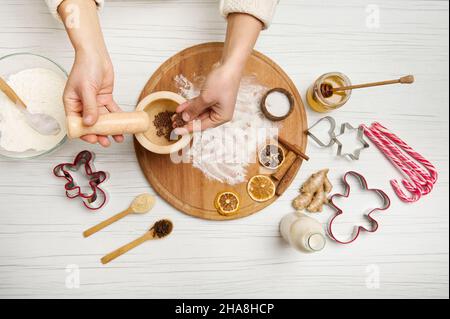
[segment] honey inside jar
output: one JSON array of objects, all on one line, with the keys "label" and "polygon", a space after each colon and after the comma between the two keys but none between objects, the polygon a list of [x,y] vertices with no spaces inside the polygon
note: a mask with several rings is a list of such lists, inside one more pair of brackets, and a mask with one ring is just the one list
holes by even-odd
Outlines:
[{"label": "honey inside jar", "polygon": [[342,107],[349,99],[351,95],[351,90],[336,92],[331,92],[327,90],[324,90],[324,87],[338,88],[339,87],[350,86],[351,83],[348,77],[341,73],[333,72],[335,73],[328,73],[323,75],[315,81],[313,85],[308,89],[307,96],[307,101],[309,105],[314,111],[322,113],[331,111]]}]

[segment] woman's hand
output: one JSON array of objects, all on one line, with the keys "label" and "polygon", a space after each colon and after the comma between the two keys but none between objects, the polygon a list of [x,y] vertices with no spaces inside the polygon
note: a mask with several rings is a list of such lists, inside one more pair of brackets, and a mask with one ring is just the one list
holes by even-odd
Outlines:
[{"label": "woman's hand", "polygon": [[[109,112],[121,112],[121,110],[113,99],[114,75],[113,67],[110,59],[107,54],[101,54],[94,52],[87,53],[79,50],[76,55],[75,61],[66,86],[63,99],[67,116],[68,115],[83,117],[83,121],[85,125],[90,126],[96,123],[99,114],[103,114]],[[105,136],[88,135],[81,138],[85,141],[94,144],[98,143],[107,148],[111,144],[109,138]],[[119,143],[124,141],[123,136],[114,136],[114,140]]]},{"label": "woman's hand", "polygon": [[182,113],[183,120],[189,123],[183,128],[179,128],[174,132],[181,136],[186,130],[193,133],[195,120],[201,120],[201,130],[218,126],[232,120],[241,78],[245,66],[263,26],[262,22],[250,15],[237,13],[228,15],[228,25],[227,34],[222,59],[219,66],[209,74],[203,87],[200,96],[179,106],[176,113]]},{"label": "woman's hand", "polygon": [[[91,126],[95,124],[99,114],[110,112],[120,112],[121,110],[113,99],[114,73],[111,61],[104,40],[97,13],[96,2],[92,0],[64,0],[58,8],[58,12],[64,22],[68,35],[75,50],[75,60],[65,90],[63,99],[67,115],[83,117],[84,125]],[[93,144],[98,143],[106,147],[111,144],[107,136],[88,135],[81,138],[86,141]],[[123,142],[123,136],[114,136],[115,142]]]},{"label": "woman's hand", "polygon": [[176,109],[177,113],[182,113],[183,120],[188,123],[185,128],[192,133],[194,129],[194,120],[201,120],[201,130],[216,127],[230,121],[233,117],[241,76],[240,70],[228,65],[220,65],[211,72],[208,76],[201,91],[200,96],[181,105]]}]

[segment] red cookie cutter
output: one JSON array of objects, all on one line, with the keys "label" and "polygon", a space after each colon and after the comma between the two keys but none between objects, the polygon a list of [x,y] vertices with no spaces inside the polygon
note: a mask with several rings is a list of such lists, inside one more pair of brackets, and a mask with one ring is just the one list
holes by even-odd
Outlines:
[{"label": "red cookie cutter", "polygon": [[[330,197],[329,202],[330,206],[338,212],[334,216],[330,221],[328,227],[328,234],[332,239],[338,243],[343,244],[349,244],[354,242],[359,236],[361,232],[373,233],[377,231],[379,226],[378,222],[372,217],[372,214],[379,211],[384,211],[388,209],[391,205],[391,201],[388,195],[383,191],[379,189],[371,189],[368,187],[367,180],[360,174],[351,170],[344,175],[343,179],[345,186],[345,194],[336,194]],[[343,198],[341,197],[348,198],[350,195],[351,187],[347,180],[349,176],[353,176],[357,178],[360,182],[363,188],[368,191],[372,192],[376,192],[382,199],[384,203],[384,206],[375,208],[368,213],[367,217],[371,223],[372,227],[370,230],[362,226],[358,226],[354,236],[350,241],[342,241],[337,239],[333,232],[333,226],[335,219],[344,213],[342,209],[341,209],[334,203],[334,199],[337,197]]]},{"label": "red cookie cutter", "polygon": [[[65,185],[66,195],[69,199],[73,199],[79,197],[82,199],[84,206],[91,210],[97,210],[101,208],[106,204],[107,196],[105,192],[98,186],[108,178],[107,172],[101,171],[95,171],[93,165],[94,157],[95,157],[93,153],[89,151],[83,151],[77,155],[73,163],[63,163],[56,166],[53,170],[54,175],[60,178],[64,178],[67,182]],[[76,183],[71,172],[76,172],[80,170],[81,166],[84,166],[86,175],[89,181],[90,191],[86,193],[82,191],[81,187]]]}]

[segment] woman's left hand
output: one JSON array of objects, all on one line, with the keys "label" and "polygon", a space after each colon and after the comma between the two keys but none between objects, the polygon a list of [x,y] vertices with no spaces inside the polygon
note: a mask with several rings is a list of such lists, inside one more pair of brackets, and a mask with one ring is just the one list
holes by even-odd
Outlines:
[{"label": "woman's left hand", "polygon": [[182,114],[183,120],[188,123],[185,127],[176,129],[175,133],[179,135],[186,134],[186,129],[190,132],[194,131],[195,120],[200,120],[200,129],[203,130],[218,126],[232,120],[243,71],[263,26],[262,22],[250,15],[246,14],[235,13],[228,16],[228,23],[227,34],[222,57],[220,65],[209,74],[201,91],[200,96],[179,106],[176,111]]},{"label": "woman's left hand", "polygon": [[[241,78],[241,70],[230,65],[222,64],[213,70],[208,76],[198,97],[179,106],[175,112],[182,113],[183,120],[188,123],[184,128],[189,132],[193,132],[195,120],[199,120],[201,124],[201,131],[211,128],[216,127],[232,120]],[[181,135],[183,131],[179,129],[176,133]]]}]

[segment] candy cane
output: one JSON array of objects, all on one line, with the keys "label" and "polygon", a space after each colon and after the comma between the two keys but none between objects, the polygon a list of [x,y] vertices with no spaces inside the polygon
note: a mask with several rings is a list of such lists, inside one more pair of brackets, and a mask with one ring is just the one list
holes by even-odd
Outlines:
[{"label": "candy cane", "polygon": [[[379,140],[372,130],[365,125],[360,125],[364,130],[365,135],[380,149],[387,159],[389,159],[396,167],[400,169],[409,177],[414,181],[417,177],[412,170],[395,156],[390,149]],[[406,195],[396,180],[391,180],[391,184],[394,190],[401,200],[408,202],[414,202],[418,201],[421,197],[421,190],[416,186],[418,185],[411,183],[409,180],[405,179],[402,182],[405,187],[411,194],[411,196]]]},{"label": "candy cane", "polygon": [[427,169],[429,173],[424,178],[430,177],[432,182],[434,185],[438,178],[438,174],[437,170],[434,165],[433,165],[426,159],[420,154],[413,149],[405,142],[400,138],[378,122],[376,122],[371,125],[376,128],[387,136],[395,143],[412,157],[420,163]]},{"label": "candy cane", "polygon": [[429,175],[423,168],[418,165],[408,157],[389,139],[377,127],[373,126],[371,128],[371,132],[379,139],[381,143],[389,148],[394,156],[396,157],[406,165],[410,167],[413,171],[413,176],[410,177],[416,185],[421,189],[421,194],[426,195],[430,193],[433,189],[434,185]]}]

